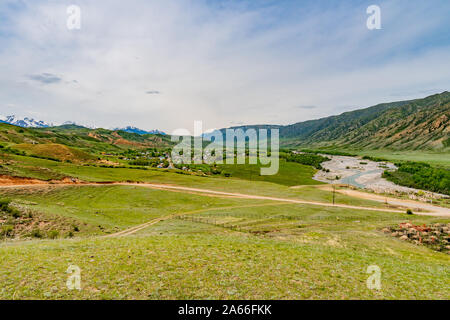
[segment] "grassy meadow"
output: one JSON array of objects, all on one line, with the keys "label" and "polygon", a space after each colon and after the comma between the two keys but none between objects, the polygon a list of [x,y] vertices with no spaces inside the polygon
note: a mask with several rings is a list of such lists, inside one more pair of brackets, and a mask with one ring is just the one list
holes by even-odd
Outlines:
[{"label": "grassy meadow", "polygon": [[362,151],[350,151],[353,153],[363,156],[369,156],[387,159],[393,162],[400,161],[405,161],[424,162],[429,164],[447,168],[450,168],[450,152],[440,152],[424,151],[420,150],[416,151],[403,151],[381,150],[366,150]]},{"label": "grassy meadow", "polygon": [[[297,205],[268,205],[251,208],[232,208],[200,212],[192,216],[192,220],[170,219],[145,229],[134,235],[116,238],[85,238],[61,240],[43,240],[1,245],[0,297],[6,299],[40,298],[45,299],[257,299],[450,299],[449,256],[390,237],[378,230],[383,226],[404,221],[404,215],[379,212],[355,212],[344,209],[326,209]],[[82,290],[68,290],[65,285],[67,277],[66,270],[69,265],[78,265],[81,270]],[[366,285],[368,265],[378,265],[381,270],[381,290],[369,290]],[[442,220],[428,217],[413,217],[413,222],[420,223]]]},{"label": "grassy meadow", "polygon": [[[57,228],[59,223],[64,231],[53,239],[28,237],[0,241],[0,299],[450,299],[449,255],[403,241],[383,233],[380,229],[408,221],[418,224],[429,223],[449,223],[450,219],[410,215],[400,213],[371,211],[209,195],[177,190],[158,190],[139,185],[48,185],[0,188],[0,198],[13,200],[11,205],[34,216],[34,229],[52,223],[51,228]],[[191,175],[174,170],[162,169],[114,168],[63,162],[11,154],[2,158],[1,173],[47,180],[73,177],[89,182],[131,181],[174,185],[220,191],[332,203],[332,192],[320,188],[321,183],[311,179],[317,169],[296,163],[281,162],[279,175],[268,178],[260,176],[258,166],[227,166],[232,177]],[[380,266],[382,290],[371,290],[366,287],[367,269],[371,265]],[[66,288],[68,265],[78,265],[81,270],[81,291]],[[385,208],[385,204],[336,194],[336,203],[368,207]],[[149,222],[154,223],[126,236],[113,236],[118,232]]]}]

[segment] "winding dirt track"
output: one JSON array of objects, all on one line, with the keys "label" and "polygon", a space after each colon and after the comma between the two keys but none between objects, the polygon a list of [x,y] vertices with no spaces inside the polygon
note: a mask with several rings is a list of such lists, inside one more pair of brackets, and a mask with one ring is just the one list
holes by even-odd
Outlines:
[{"label": "winding dirt track", "polygon": [[[204,212],[215,211],[244,208],[258,207],[267,206],[280,205],[280,203],[276,202],[278,203],[264,204],[247,205],[239,206],[231,206],[211,208],[204,209],[186,212],[171,215],[164,217],[157,218],[147,222],[116,233],[104,236],[105,238],[114,237],[127,236],[135,233],[157,223],[163,221],[175,218],[181,216],[195,214]],[[287,202],[283,204],[288,204]]]},{"label": "winding dirt track", "polygon": [[399,212],[403,213],[403,210],[394,210],[386,208],[380,208],[357,206],[341,204],[336,204],[312,201],[292,199],[273,197],[253,195],[238,193],[234,193],[218,191],[207,189],[202,189],[171,185],[159,184],[155,184],[143,183],[135,184],[125,183],[127,184],[117,183],[120,185],[132,185],[156,189],[172,191],[183,191],[197,194],[206,195],[211,195],[237,198],[259,200],[265,200],[289,203],[294,204],[304,204],[331,207],[349,208],[350,209],[365,210],[383,212]]},{"label": "winding dirt track", "polygon": [[[145,183],[136,183],[112,182],[110,183],[69,183],[47,184],[16,184],[0,185],[0,188],[39,188],[52,186],[52,187],[75,186],[98,186],[117,185],[142,187],[177,192],[190,193],[208,196],[240,198],[243,199],[264,200],[275,201],[284,203],[313,205],[320,206],[345,208],[359,210],[363,210],[383,212],[392,212],[403,213],[405,210],[398,210],[387,208],[368,207],[342,204],[336,204],[314,201],[264,196],[252,195],[239,193],[235,193],[205,189],[187,187],[176,185]],[[411,200],[405,200],[393,198],[387,198],[384,196],[351,190],[337,190],[335,191],[350,196],[363,199],[383,202],[387,199],[390,204],[407,208],[424,210],[415,213],[419,215],[426,215],[450,217],[450,209],[420,202]]]},{"label": "winding dirt track", "polygon": [[[412,209],[415,214],[422,215],[437,216],[446,217],[450,217],[450,209],[448,208],[433,205],[433,204],[410,200],[401,199],[370,193],[355,190],[347,189],[337,189],[336,192],[349,196],[358,198],[380,202]],[[319,188],[323,190],[332,191],[331,186],[327,185]]]},{"label": "winding dirt track", "polygon": [[[274,205],[289,204],[302,204],[327,207],[333,207],[382,212],[387,212],[404,213],[404,210],[398,210],[387,208],[380,208],[328,203],[313,201],[254,195],[226,192],[207,189],[194,188],[175,185],[144,183],[126,183],[114,182],[112,183],[70,183],[48,184],[18,184],[0,185],[0,188],[15,188],[19,187],[30,188],[38,188],[52,186],[56,187],[71,186],[97,186],[114,185],[133,186],[149,188],[174,192],[179,192],[197,194],[207,196],[248,199],[259,200],[274,201],[274,204],[267,203],[263,204],[229,207],[211,208],[183,213],[157,218],[147,222],[119,232],[105,236],[106,237],[114,237],[131,235],[156,223],[183,215],[199,213],[207,211],[216,210]],[[415,201],[411,201],[392,198],[389,198],[389,203],[393,205],[414,209],[420,208],[428,212],[415,212],[416,214],[423,215],[439,216],[450,217],[450,209],[435,206]],[[385,200],[385,197],[348,190],[343,191],[337,191],[354,197],[378,201]]]},{"label": "winding dirt track", "polygon": [[[319,202],[263,196],[224,192],[212,190],[161,184],[139,183],[134,184],[126,183],[116,183],[120,185],[131,185],[175,192],[186,192],[196,194],[238,198],[275,201],[275,203],[267,203],[263,204],[239,206],[229,207],[211,208],[187,212],[154,219],[143,224],[122,231],[104,237],[110,237],[125,236],[133,234],[150,226],[162,221],[174,218],[178,216],[205,212],[207,211],[264,206],[288,204],[304,204],[330,207],[351,208],[349,209],[376,211],[381,212],[389,212],[404,213],[404,210],[395,210],[387,208],[379,208],[356,206],[341,204],[335,204]],[[392,198],[388,201],[392,204],[414,208],[418,208],[433,210],[433,212],[419,212],[416,214],[426,215],[450,217],[450,210],[445,208],[425,204],[415,201],[410,201]],[[347,195],[355,197],[367,199],[376,201],[385,200],[384,197],[373,195],[376,197],[366,197],[372,195],[361,192],[353,192]],[[393,203],[395,199],[396,203]]]}]

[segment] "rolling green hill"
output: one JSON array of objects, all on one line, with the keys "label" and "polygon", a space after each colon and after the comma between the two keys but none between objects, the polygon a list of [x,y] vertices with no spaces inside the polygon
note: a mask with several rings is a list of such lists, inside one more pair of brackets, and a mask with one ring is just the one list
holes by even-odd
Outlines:
[{"label": "rolling green hill", "polygon": [[233,127],[243,129],[276,128],[280,130],[281,145],[287,147],[315,147],[341,149],[357,149],[374,150],[379,149],[402,150],[435,150],[450,149],[450,92],[444,92],[420,99],[379,104],[374,106],[320,119],[301,122],[286,126],[272,125],[262,125]]},{"label": "rolling green hill", "polygon": [[411,101],[399,101],[401,102],[386,103],[367,108],[349,112],[346,112],[340,115],[302,122],[286,126],[281,128],[281,137],[287,141],[291,141],[295,143],[302,141],[302,145],[318,142],[335,140],[336,138],[361,127],[375,119],[381,114],[390,109],[408,104]]},{"label": "rolling green hill", "polygon": [[280,128],[280,135],[285,146],[307,146],[343,148],[378,149],[407,150],[442,149],[450,147],[450,92],[441,93],[421,99],[383,104],[330,117],[317,120],[303,122]]},{"label": "rolling green hill", "polygon": [[92,161],[97,159],[95,157],[83,151],[74,148],[59,144],[27,144],[18,144],[13,147],[16,149],[22,151],[29,155],[39,157],[39,158],[56,159],[61,161],[82,162],[87,162]]},{"label": "rolling green hill", "polygon": [[63,145],[79,149],[88,153],[99,152],[117,151],[123,149],[127,149],[131,148],[135,149],[157,147],[167,147],[171,145],[170,136],[159,135],[155,134],[140,135],[135,133],[130,133],[123,131],[100,129],[91,129],[75,125],[68,125],[46,128],[22,128],[4,123],[0,123],[0,142],[2,146],[14,148],[14,145],[23,144],[29,145],[50,144],[54,144]]},{"label": "rolling green hill", "polygon": [[445,93],[428,97],[424,99],[416,100],[408,104],[387,110],[371,121],[358,129],[343,135],[338,144],[345,146],[349,145],[364,148],[376,149],[385,148],[414,150],[419,149],[440,149],[450,147],[450,93],[446,92]]}]

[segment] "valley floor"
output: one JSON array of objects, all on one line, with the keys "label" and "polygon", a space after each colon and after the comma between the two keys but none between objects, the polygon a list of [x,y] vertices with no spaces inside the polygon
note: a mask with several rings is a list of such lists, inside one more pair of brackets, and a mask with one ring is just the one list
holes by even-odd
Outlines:
[{"label": "valley floor", "polygon": [[[406,217],[405,213],[368,200],[359,200],[343,195],[337,197],[343,203],[358,202],[360,209],[345,206],[320,205],[289,199],[283,202],[278,198],[237,194],[224,191],[162,185],[116,184],[112,185],[42,185],[23,188],[6,187],[0,190],[3,196],[13,197],[22,206],[78,220],[82,234],[73,239],[16,241],[0,244],[0,298],[9,299],[39,298],[44,299],[324,299],[450,299],[449,255],[391,237],[380,230],[384,227],[410,221],[416,224],[443,222],[448,224],[450,219],[415,215]],[[369,275],[366,269],[373,264],[379,266],[382,273],[382,290],[369,290],[366,284]],[[69,290],[66,285],[68,268],[75,265],[81,269],[81,290]],[[316,187],[305,186],[296,190],[286,188],[293,196],[319,199],[324,192]],[[98,225],[97,231],[88,227]]]},{"label": "valley floor", "polygon": [[[0,242],[0,299],[326,299],[450,299],[450,256],[444,247],[439,249],[395,238],[382,230],[406,222],[416,225],[444,224],[450,227],[450,217],[444,216],[406,215],[406,204],[384,203],[377,199],[360,197],[352,193],[345,194],[339,188],[334,198],[329,186],[310,179],[315,171],[309,167],[289,164],[279,176],[270,181],[252,181],[236,178],[192,176],[161,170],[146,170],[81,166],[19,156],[11,157],[8,169],[30,178],[3,178],[5,185],[0,188],[0,198],[12,199],[12,206],[24,214],[18,218],[8,217],[1,224],[14,223],[18,238]],[[381,290],[368,289],[369,266],[378,266],[381,271]],[[71,290],[66,284],[74,267],[80,270],[81,290]],[[300,180],[291,176],[294,171],[302,173]],[[49,182],[38,180],[40,176],[53,177]],[[290,186],[299,180],[305,184],[294,188]],[[245,171],[244,177],[254,175]]]}]

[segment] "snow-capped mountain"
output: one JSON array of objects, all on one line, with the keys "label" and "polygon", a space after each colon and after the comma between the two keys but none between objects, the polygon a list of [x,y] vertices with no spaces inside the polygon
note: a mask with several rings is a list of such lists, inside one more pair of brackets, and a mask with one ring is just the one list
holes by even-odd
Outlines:
[{"label": "snow-capped mountain", "polygon": [[[27,128],[45,128],[53,126],[53,124],[50,124],[43,121],[33,119],[28,117],[23,118],[13,115],[8,116],[0,116],[0,123],[7,123],[9,124]],[[164,132],[157,130],[146,131],[132,126],[128,126],[124,128],[115,128],[111,130],[119,130],[132,133],[136,133],[141,135],[148,134],[156,134],[167,135]],[[73,125],[92,129],[96,128],[93,126],[81,125],[72,121],[67,121],[62,124],[62,126]]]},{"label": "snow-capped mountain", "polygon": [[149,131],[143,130],[132,126],[128,126],[124,128],[115,128],[112,130],[118,130],[132,133],[136,133],[141,135],[148,134],[158,134],[165,135],[167,134],[163,132],[158,130],[153,130]]},{"label": "snow-capped mountain", "polygon": [[42,128],[51,126],[51,125],[43,121],[37,120],[30,118],[27,117],[23,118],[18,117],[14,115],[9,115],[11,116],[0,116],[0,122],[7,123],[18,126],[23,127],[35,127]]}]

